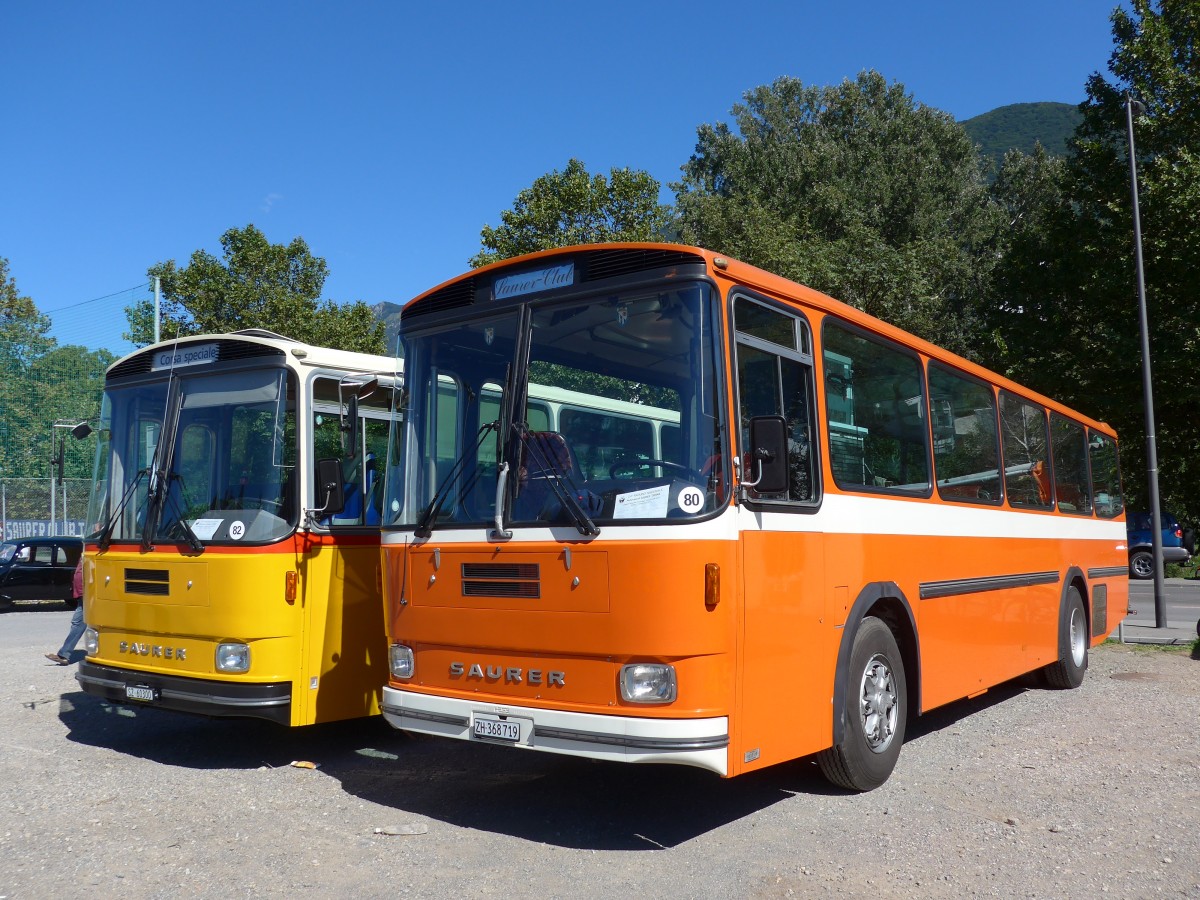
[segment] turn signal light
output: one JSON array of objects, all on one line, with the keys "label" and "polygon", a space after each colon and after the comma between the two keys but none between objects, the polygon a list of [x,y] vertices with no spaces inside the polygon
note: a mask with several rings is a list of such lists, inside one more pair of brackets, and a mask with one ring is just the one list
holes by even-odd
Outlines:
[{"label": "turn signal light", "polygon": [[720,601],[720,572],[719,565],[714,563],[710,563],[705,565],[705,607],[710,611],[714,610]]},{"label": "turn signal light", "polygon": [[285,573],[285,600],[290,605],[294,604],[296,599],[298,578],[296,571],[289,571]]}]

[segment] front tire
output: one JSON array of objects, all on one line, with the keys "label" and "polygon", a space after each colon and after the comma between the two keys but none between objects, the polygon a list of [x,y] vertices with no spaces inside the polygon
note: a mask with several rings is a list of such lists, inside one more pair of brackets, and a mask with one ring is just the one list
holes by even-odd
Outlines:
[{"label": "front tire", "polygon": [[894,636],[881,619],[867,616],[863,621],[854,639],[850,655],[849,678],[845,695],[843,739],[840,743],[818,754],[817,760],[824,776],[839,787],[861,792],[872,790],[885,782],[895,767],[904,737],[907,715],[907,689],[903,662]]},{"label": "front tire", "polygon": [[1048,686],[1058,689],[1071,689],[1079,687],[1082,683],[1088,667],[1088,651],[1090,640],[1086,613],[1082,597],[1076,587],[1072,586],[1068,590],[1064,603],[1064,617],[1059,628],[1059,659],[1045,668],[1044,672]]}]

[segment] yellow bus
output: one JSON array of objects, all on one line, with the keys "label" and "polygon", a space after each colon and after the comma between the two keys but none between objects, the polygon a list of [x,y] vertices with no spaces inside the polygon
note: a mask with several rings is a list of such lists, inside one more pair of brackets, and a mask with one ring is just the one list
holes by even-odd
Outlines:
[{"label": "yellow bus", "polygon": [[[1034,670],[1058,687],[1076,687],[1084,677],[1090,647],[1103,640],[1127,610],[1125,538],[1116,435],[1110,427],[815,291],[702,248],[628,243],[565,248],[505,261],[460,276],[414,299],[401,313],[405,359],[404,418],[394,422],[386,479],[382,554],[390,661],[382,712],[393,726],[408,731],[606,760],[686,764],[729,777],[814,753],[828,779],[850,790],[871,790],[892,773],[911,717]],[[565,391],[586,420],[539,407],[550,390]]]},{"label": "yellow bus", "polygon": [[395,359],[310,346],[259,329],[168,340],[115,361],[106,374],[85,564],[85,658],[75,676],[85,692],[115,702],[215,716],[253,717],[296,726],[377,714],[387,669],[379,563],[382,471],[399,364]]}]

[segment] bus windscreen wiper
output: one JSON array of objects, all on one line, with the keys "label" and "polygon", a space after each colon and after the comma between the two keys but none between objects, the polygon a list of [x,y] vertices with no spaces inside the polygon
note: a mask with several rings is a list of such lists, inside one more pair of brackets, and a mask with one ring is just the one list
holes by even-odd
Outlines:
[{"label": "bus windscreen wiper", "polygon": [[[498,420],[484,424],[480,427],[475,444],[469,448],[465,448],[456,460],[450,471],[438,487],[432,499],[417,523],[414,533],[417,538],[428,538],[432,532],[432,526],[445,500],[449,494],[449,487],[460,474],[465,466],[467,459],[475,456],[484,439],[489,432],[499,427]],[[464,488],[464,492],[472,486],[480,473],[477,467],[472,483]]]},{"label": "bus windscreen wiper", "polygon": [[530,438],[527,428],[523,425],[516,427],[517,435],[524,453],[547,474],[544,480],[560,503],[566,509],[578,531],[584,535],[600,535],[600,530],[585,510],[576,494],[578,488],[571,479],[569,475],[559,474],[539,441]]},{"label": "bus windscreen wiper", "polygon": [[121,498],[116,507],[106,520],[99,533],[98,543],[101,550],[107,550],[114,527],[122,512],[143,478],[149,473],[149,467],[139,470]]},{"label": "bus windscreen wiper", "polygon": [[[175,522],[183,533],[186,542],[196,553],[204,553],[205,546],[199,539],[186,519],[185,512],[181,507],[176,494],[172,493],[168,482],[166,496],[171,507],[177,516]],[[186,486],[180,473],[172,473],[169,477],[170,481],[179,481],[181,491],[186,491]]]}]

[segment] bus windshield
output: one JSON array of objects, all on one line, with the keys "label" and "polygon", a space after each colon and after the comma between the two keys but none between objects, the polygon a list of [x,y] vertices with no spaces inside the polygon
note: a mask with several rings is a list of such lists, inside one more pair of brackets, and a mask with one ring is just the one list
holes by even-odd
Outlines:
[{"label": "bus windshield", "polygon": [[397,429],[391,457],[414,461],[409,467],[389,466],[387,493],[390,524],[444,527],[493,525],[500,496],[502,521],[513,528],[570,524],[589,534],[591,526],[687,519],[715,510],[726,496],[727,468],[718,464],[725,440],[724,417],[718,398],[717,295],[706,282],[674,284],[668,289],[619,292],[599,298],[540,301],[492,317],[446,327],[433,326],[405,334],[407,401],[405,428]]},{"label": "bus windshield", "polygon": [[297,519],[294,479],[296,444],[294,388],[281,368],[255,371],[180,376],[154,383],[109,388],[104,392],[94,492],[89,505],[88,529],[105,540],[190,543],[196,550],[209,543],[261,543],[277,540],[293,532]]}]

